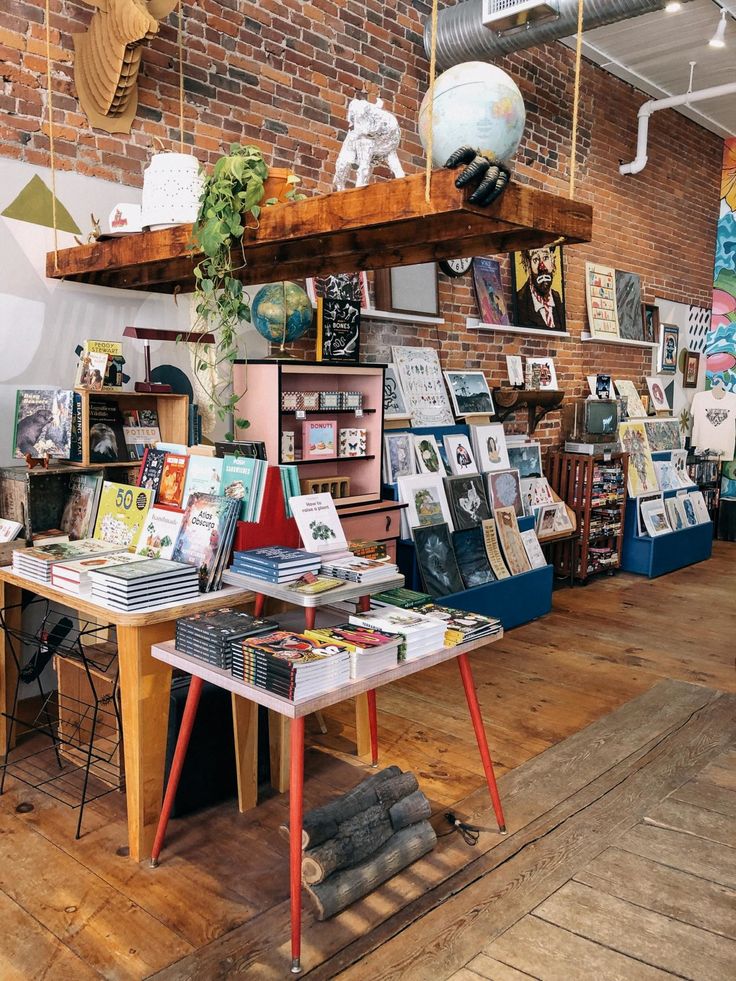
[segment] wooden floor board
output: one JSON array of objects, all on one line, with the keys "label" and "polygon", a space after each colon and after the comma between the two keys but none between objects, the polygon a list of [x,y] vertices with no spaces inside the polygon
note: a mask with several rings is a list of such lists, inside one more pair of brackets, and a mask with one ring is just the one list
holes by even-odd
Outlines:
[{"label": "wooden floor board", "polygon": [[714,781],[702,775],[684,785],[669,796],[671,800],[690,804],[706,810],[712,811],[732,819],[736,819],[736,790],[727,789],[720,786]]},{"label": "wooden floor board", "polygon": [[619,847],[673,868],[699,876],[736,890],[736,849],[701,838],[647,824],[640,824],[628,831],[618,842]]},{"label": "wooden floor board", "polygon": [[[533,976],[501,962],[485,953],[480,953],[466,966],[488,981],[531,981],[538,981]],[[453,979],[457,975],[452,975]]]},{"label": "wooden floor board", "polygon": [[694,803],[680,800],[671,796],[664,800],[649,814],[645,818],[646,823],[705,839],[732,847],[736,847],[736,823],[728,816],[717,811],[703,808]]}]

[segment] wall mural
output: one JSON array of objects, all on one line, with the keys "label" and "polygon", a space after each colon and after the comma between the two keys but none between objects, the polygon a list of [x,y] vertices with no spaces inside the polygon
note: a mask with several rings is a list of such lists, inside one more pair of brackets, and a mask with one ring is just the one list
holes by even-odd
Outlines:
[{"label": "wall mural", "polygon": [[736,391],[736,138],[729,138],[724,143],[724,149],[721,188],[720,216],[718,225],[714,273],[713,314],[706,347],[706,387],[710,389],[714,376],[720,376],[728,390]]}]

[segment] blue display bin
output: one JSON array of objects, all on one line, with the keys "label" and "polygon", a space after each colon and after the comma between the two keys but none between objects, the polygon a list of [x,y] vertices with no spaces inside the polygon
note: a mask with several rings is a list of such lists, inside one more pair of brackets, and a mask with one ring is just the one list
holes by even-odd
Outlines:
[{"label": "blue display bin", "polygon": [[[710,558],[712,553],[713,533],[712,522],[704,523],[652,538],[646,534],[639,535],[637,529],[637,513],[638,503],[636,498],[630,498],[627,502],[621,561],[621,568],[626,571],[654,578]],[[675,496],[677,491],[664,491],[665,498]]]}]

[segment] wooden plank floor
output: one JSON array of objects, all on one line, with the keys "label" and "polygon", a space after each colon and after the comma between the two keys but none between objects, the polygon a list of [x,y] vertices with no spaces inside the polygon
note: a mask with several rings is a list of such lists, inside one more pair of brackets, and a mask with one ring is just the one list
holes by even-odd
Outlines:
[{"label": "wooden plank floor", "polygon": [[[733,852],[732,759],[724,755],[734,736],[734,697],[716,692],[736,692],[733,662],[736,605],[732,583],[733,545],[717,542],[713,559],[651,583],[625,574],[555,594],[553,614],[512,632],[501,642],[471,657],[511,832],[505,839],[487,829],[473,850],[443,826],[442,813],[449,805],[485,828],[493,828],[482,774],[454,664],[441,666],[378,693],[382,761],[414,769],[435,807],[440,841],[434,853],[352,909],[324,925],[305,920],[305,964],[313,976],[447,978],[456,972],[502,979],[537,975],[489,948],[513,929],[574,937],[579,947],[638,965],[642,977],[666,976],[671,967],[648,962],[646,948],[618,949],[605,932],[606,910],[643,909],[676,925],[678,930],[708,932],[719,957],[731,936],[693,920],[713,887],[732,889],[735,868],[723,858]],[[284,977],[287,964],[288,885],[287,846],[277,833],[288,801],[275,796],[242,817],[231,803],[173,823],[161,868],[133,865],[124,853],[123,801],[115,794],[88,807],[83,839],[73,841],[75,813],[12,781],[0,803],[0,910],[13,931],[14,942],[0,945],[0,978],[167,978]],[[328,716],[328,734],[311,733],[305,790],[307,808],[357,783],[362,769],[353,755],[354,716],[349,703]],[[678,921],[670,909],[624,891],[627,862],[640,862],[673,905],[684,882],[696,879],[702,900]],[[568,930],[565,919],[585,908],[585,933]],[[714,902],[711,924],[727,920],[727,908]],[[21,801],[34,804],[30,813],[15,812]]]}]

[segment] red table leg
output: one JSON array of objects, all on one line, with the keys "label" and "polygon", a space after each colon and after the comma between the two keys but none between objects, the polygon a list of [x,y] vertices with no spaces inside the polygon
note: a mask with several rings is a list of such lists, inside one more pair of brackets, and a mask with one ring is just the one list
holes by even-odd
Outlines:
[{"label": "red table leg", "polygon": [[305,619],[305,629],[314,629],[316,616],[316,607],[304,607]]},{"label": "red table leg", "polygon": [[377,723],[376,694],[375,689],[366,692],[368,706],[371,750],[372,766],[375,767],[378,765],[378,732]]},{"label": "red table leg", "polygon": [[265,601],[265,595],[256,593],[254,600],[254,615],[259,618],[262,615]]},{"label": "red table leg", "polygon": [[204,680],[197,677],[192,676],[173,758],[151,856],[151,867],[157,867],[181,775],[197,711]]},{"label": "red table leg", "polygon": [[476,737],[496,819],[501,833],[506,834],[505,821],[496,783],[493,765],[490,755],[470,665],[467,654],[458,655],[457,660]]},{"label": "red table leg", "polygon": [[290,746],[291,753],[290,766],[289,814],[291,929],[291,951],[292,955],[291,974],[299,974],[301,970],[300,960],[301,946],[301,877],[302,853],[304,737],[304,717],[291,719]]}]

